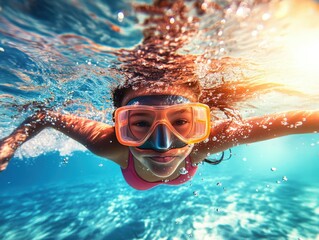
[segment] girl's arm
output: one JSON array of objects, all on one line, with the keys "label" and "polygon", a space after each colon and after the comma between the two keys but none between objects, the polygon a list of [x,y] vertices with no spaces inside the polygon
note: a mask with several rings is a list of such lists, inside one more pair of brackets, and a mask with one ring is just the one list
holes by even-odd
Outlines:
[{"label": "girl's arm", "polygon": [[36,135],[42,130],[47,127],[51,127],[63,133],[84,145],[86,147],[91,151],[96,154],[114,161],[121,165],[123,165],[121,161],[125,159],[127,151],[126,147],[119,144],[116,138],[114,128],[109,125],[84,118],[79,117],[72,115],[65,115],[55,112],[40,112],[28,118],[15,130],[7,137],[1,140],[0,141],[0,171],[5,169],[17,148],[24,143]]},{"label": "girl's arm", "polygon": [[249,118],[244,120],[243,124],[239,125],[236,131],[232,132],[233,136],[233,141],[237,144],[243,144],[266,140],[283,136],[295,134],[315,133],[319,131],[319,111],[292,111],[276,114],[268,115],[260,117]]},{"label": "girl's arm", "polygon": [[293,111],[288,112],[249,118],[242,121],[234,121],[230,120],[218,121],[212,124],[211,133],[209,139],[195,146],[193,153],[194,162],[201,162],[208,154],[212,154],[220,152],[237,145],[252,143],[288,135],[294,134],[315,133],[319,131],[319,111]]}]

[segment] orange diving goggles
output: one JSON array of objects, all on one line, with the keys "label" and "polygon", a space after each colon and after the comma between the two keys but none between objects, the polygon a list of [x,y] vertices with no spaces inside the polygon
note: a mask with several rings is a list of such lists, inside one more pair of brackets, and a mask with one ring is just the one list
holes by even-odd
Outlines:
[{"label": "orange diving goggles", "polygon": [[210,133],[210,110],[207,105],[199,103],[186,103],[184,104],[180,104],[160,106],[138,105],[129,105],[118,108],[115,112],[115,130],[118,141],[123,145],[137,147],[143,145],[152,134],[158,125],[163,124],[176,136],[182,141],[188,144],[198,143],[206,139]]}]

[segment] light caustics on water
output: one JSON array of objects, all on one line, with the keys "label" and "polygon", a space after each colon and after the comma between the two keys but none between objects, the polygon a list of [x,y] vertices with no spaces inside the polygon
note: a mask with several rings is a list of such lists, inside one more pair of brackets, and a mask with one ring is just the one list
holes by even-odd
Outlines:
[{"label": "light caustics on water", "polygon": [[[51,187],[27,193],[14,194],[2,196],[4,209],[0,213],[0,217],[4,222],[0,227],[4,239],[23,239],[27,238],[40,239],[48,239],[52,238],[65,239],[71,238],[82,239],[215,239],[300,239],[315,239],[319,236],[316,227],[318,217],[314,214],[312,205],[316,202],[315,195],[319,193],[317,188],[300,188],[294,185],[282,187],[278,186],[264,186],[263,192],[258,192],[244,180],[239,179],[236,183],[226,179],[222,179],[224,184],[230,188],[215,184],[219,179],[209,178],[205,184],[199,182],[192,187],[188,185],[173,188],[167,187],[163,190],[165,194],[152,191],[137,192],[132,189],[123,189],[115,183],[111,188],[103,183],[79,184],[71,187],[67,186]],[[24,202],[17,202],[14,198],[23,198]],[[9,220],[13,218],[17,221],[15,225]],[[22,226],[16,231],[17,224]],[[294,201],[286,200],[293,197]],[[247,202],[247,198],[254,201]],[[296,212],[290,209],[299,209]],[[193,188],[197,191],[192,193]]]}]

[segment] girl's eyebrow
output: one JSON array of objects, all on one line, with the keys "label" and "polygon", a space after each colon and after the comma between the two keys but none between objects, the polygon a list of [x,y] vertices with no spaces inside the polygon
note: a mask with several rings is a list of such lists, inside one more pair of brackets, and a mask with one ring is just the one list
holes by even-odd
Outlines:
[{"label": "girl's eyebrow", "polygon": [[130,114],[129,117],[133,117],[144,116],[152,116],[152,114],[144,112],[135,112],[134,114],[134,112]]},{"label": "girl's eyebrow", "polygon": [[174,111],[172,111],[172,114],[180,114],[186,112],[191,112],[190,108],[183,108],[185,109],[181,109]]},{"label": "girl's eyebrow", "polygon": [[[140,117],[144,116],[149,117],[153,117],[152,114],[146,111],[139,110],[137,113],[137,111],[133,111],[133,112],[129,114],[129,117]],[[169,113],[174,115],[178,114],[181,114],[186,112],[187,113],[191,112],[191,109],[189,108],[181,108],[183,109],[174,110]]]}]

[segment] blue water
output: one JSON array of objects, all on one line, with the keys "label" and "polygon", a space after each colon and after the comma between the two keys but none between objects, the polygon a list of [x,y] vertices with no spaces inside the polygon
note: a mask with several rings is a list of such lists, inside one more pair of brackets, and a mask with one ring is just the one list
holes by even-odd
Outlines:
[{"label": "blue water", "polygon": [[[137,191],[128,186],[122,177],[119,167],[109,161],[95,156],[67,138],[49,130],[22,146],[11,161],[7,169],[0,173],[0,239],[190,239],[319,239],[318,225],[319,221],[319,134],[296,135],[233,148],[231,158],[216,166],[206,164],[200,165],[197,175],[189,182],[180,186],[160,186],[147,191]],[[97,51],[90,42],[112,48],[133,47],[140,43],[143,37],[141,26],[136,24],[141,16],[134,12],[128,1],[54,1],[14,1],[0,1],[0,105],[0,132],[2,138],[8,134],[40,105],[74,113],[94,119],[110,123],[110,88],[120,81],[107,70],[118,66],[117,58],[108,51]],[[111,23],[121,28],[120,33],[111,29]],[[119,12],[125,12],[125,20],[119,21]],[[64,37],[70,33],[83,39]]]}]

